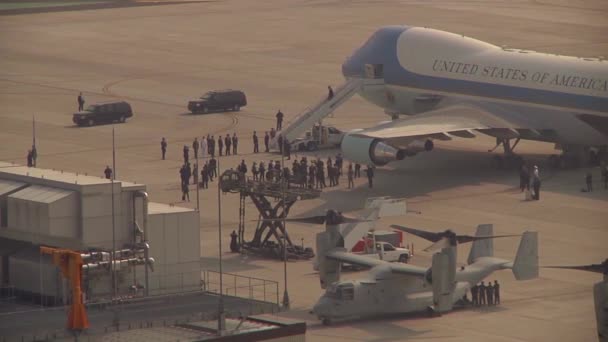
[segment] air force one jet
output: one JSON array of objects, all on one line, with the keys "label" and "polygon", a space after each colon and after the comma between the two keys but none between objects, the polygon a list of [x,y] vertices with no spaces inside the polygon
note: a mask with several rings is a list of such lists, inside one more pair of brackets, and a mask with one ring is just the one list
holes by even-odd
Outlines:
[{"label": "air force one jet", "polygon": [[427,28],[400,26],[388,26],[380,29],[342,65],[342,71],[347,80],[359,80],[363,82],[358,92],[366,100],[383,108],[394,119],[370,128],[352,131],[343,138],[341,149],[346,158],[363,163],[381,165],[434,148],[433,140],[449,140],[453,137],[472,138],[477,131],[497,138],[496,147],[502,146],[506,156],[513,156],[513,147],[522,139],[551,142],[564,152],[558,161],[575,162],[585,155],[589,147],[605,148],[608,144],[608,61],[594,58],[580,58],[547,54],[530,51],[503,48],[464,36]]}]

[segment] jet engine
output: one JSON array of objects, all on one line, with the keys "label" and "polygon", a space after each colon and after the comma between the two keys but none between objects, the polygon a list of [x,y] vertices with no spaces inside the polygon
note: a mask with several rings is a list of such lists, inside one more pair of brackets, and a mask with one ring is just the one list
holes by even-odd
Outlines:
[{"label": "jet engine", "polygon": [[415,140],[409,144],[407,146],[403,151],[405,155],[409,157],[414,156],[418,153],[421,152],[427,151],[428,152],[433,150],[434,146],[434,144],[432,140],[428,139],[424,140]]},{"label": "jet engine", "polygon": [[426,139],[415,140],[411,142],[403,149],[396,147],[386,142],[381,139],[368,137],[356,134],[361,131],[360,129],[351,131],[345,135],[342,141],[341,146],[342,151],[346,159],[355,161],[364,164],[372,164],[378,166],[382,166],[392,161],[401,160],[407,157],[415,156],[418,152],[430,151],[434,149],[434,144],[432,140]]},{"label": "jet engine", "polygon": [[348,132],[344,137],[341,144],[341,148],[345,158],[354,161],[364,164],[372,164],[377,166],[381,166],[385,165],[389,162],[397,160],[402,160],[405,156],[404,151],[386,143],[380,139],[362,136],[358,136],[356,133],[361,130]]}]

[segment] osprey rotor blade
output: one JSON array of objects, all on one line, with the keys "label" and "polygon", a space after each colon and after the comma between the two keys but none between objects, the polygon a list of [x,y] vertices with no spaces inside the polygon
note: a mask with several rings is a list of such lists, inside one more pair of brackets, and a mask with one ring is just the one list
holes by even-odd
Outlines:
[{"label": "osprey rotor blade", "polygon": [[356,218],[343,215],[342,216],[342,222],[340,223],[356,223],[369,222],[372,221],[368,219]]},{"label": "osprey rotor blade", "polygon": [[608,259],[606,259],[603,263],[599,264],[580,265],[564,266],[543,266],[543,268],[548,268],[569,269],[587,271],[597,273],[601,273],[608,274]]},{"label": "osprey rotor blade", "polygon": [[394,229],[400,230],[411,234],[432,242],[436,242],[440,241],[443,237],[442,233],[438,233],[430,232],[413,228],[397,225],[391,225],[390,227]]},{"label": "osprey rotor blade", "polygon": [[473,241],[497,238],[512,237],[517,237],[522,235],[515,235],[502,235],[482,236],[458,235],[456,237],[456,239],[459,244],[464,243],[473,242]]}]

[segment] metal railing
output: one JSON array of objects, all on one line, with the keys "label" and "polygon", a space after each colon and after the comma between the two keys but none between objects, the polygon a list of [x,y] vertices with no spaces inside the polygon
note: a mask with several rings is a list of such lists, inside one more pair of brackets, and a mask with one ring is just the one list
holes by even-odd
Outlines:
[{"label": "metal railing", "polygon": [[[278,282],[264,279],[228,273],[223,273],[223,294],[225,295],[243,298],[263,302],[271,303],[279,305],[279,286]],[[219,277],[220,273],[215,271],[209,271],[203,271],[203,278],[201,284],[203,291],[219,294],[220,290]]]}]

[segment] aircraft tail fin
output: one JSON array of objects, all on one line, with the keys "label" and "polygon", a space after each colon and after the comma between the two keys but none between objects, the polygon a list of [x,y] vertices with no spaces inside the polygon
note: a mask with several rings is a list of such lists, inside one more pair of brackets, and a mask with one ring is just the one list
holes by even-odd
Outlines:
[{"label": "aircraft tail fin", "polygon": [[332,235],[328,232],[321,232],[316,235],[316,246],[317,262],[321,288],[324,289],[329,285],[340,280],[341,263],[335,260],[331,260],[325,257],[330,251],[337,250],[346,250],[343,248],[336,248],[336,242],[332,240]]},{"label": "aircraft tail fin", "polygon": [[516,257],[513,263],[512,270],[514,275],[517,280],[527,280],[536,278],[539,274],[538,249],[538,233],[536,232],[527,231],[523,233],[517,253]]},{"label": "aircraft tail fin", "polygon": [[594,295],[594,299],[598,336],[600,336],[600,341],[606,341],[601,339],[604,337],[608,337],[608,284],[605,280],[595,284],[593,289]]},{"label": "aircraft tail fin", "polygon": [[432,309],[436,312],[440,313],[450,311],[453,305],[453,294],[455,287],[456,257],[456,247],[449,247],[447,248],[443,248],[440,252],[433,255],[431,272],[432,278],[433,301],[433,305]]},{"label": "aircraft tail fin", "polygon": [[[467,261],[468,264],[472,264],[477,259],[481,257],[494,257],[493,239],[481,239],[473,242]],[[475,236],[477,237],[484,236],[493,236],[493,224],[480,224],[477,228]]]}]

